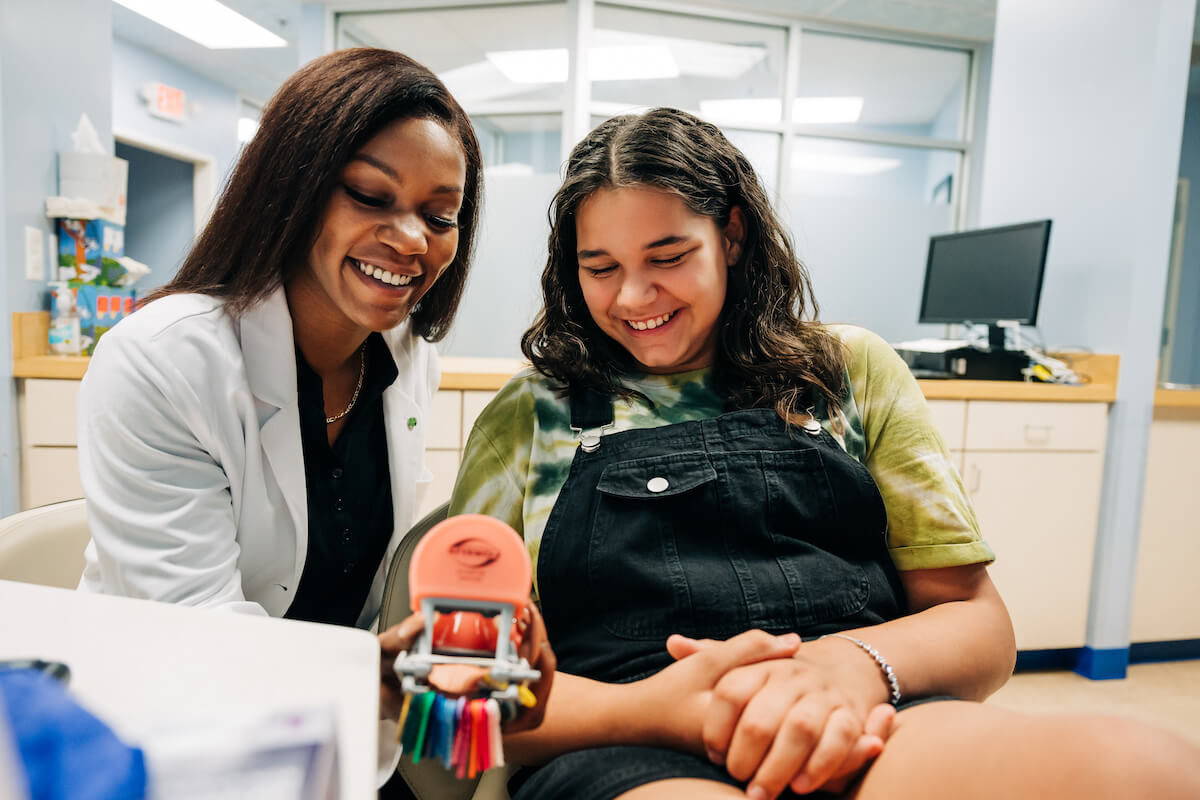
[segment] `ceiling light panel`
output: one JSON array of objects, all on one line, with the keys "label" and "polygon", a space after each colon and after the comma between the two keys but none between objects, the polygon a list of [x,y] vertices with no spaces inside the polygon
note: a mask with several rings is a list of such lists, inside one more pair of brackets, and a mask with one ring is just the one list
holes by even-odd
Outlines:
[{"label": "ceiling light panel", "polygon": [[210,49],[267,48],[287,46],[287,41],[216,0],[113,0],[118,4]]}]

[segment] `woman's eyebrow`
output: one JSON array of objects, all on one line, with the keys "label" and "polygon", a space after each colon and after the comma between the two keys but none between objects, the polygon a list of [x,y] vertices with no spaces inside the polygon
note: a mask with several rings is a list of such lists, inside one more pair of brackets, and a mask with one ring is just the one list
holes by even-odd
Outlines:
[{"label": "woman's eyebrow", "polygon": [[[671,235],[654,241],[646,245],[644,249],[649,250],[668,245],[683,243],[688,241],[687,237],[676,235]],[[577,252],[577,258],[584,259],[608,255],[608,251],[601,249],[596,249],[592,250],[581,250]]]},{"label": "woman's eyebrow", "polygon": [[[368,164],[381,171],[394,180],[398,181],[402,180],[399,174],[388,164],[367,154],[359,153],[351,156],[350,161],[360,161]],[[453,194],[460,195],[464,193],[462,187],[451,185],[444,185],[436,187],[433,191],[437,194]]]}]

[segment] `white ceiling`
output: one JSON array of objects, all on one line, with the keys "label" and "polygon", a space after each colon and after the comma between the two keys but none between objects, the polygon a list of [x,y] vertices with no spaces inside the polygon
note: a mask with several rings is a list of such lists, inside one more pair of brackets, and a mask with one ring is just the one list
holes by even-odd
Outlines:
[{"label": "white ceiling", "polygon": [[[299,66],[296,44],[301,3],[297,0],[223,0],[226,4],[290,42],[286,48],[212,51],[164,28],[119,5],[113,4],[113,27],[115,36],[178,62],[199,73],[232,88],[251,100],[262,101],[269,97],[285,77]],[[849,23],[917,33],[985,41],[991,39],[996,0],[692,0],[695,6],[740,9],[782,15],[791,18]],[[398,9],[418,5],[408,0],[328,0],[323,5],[334,10]]]}]

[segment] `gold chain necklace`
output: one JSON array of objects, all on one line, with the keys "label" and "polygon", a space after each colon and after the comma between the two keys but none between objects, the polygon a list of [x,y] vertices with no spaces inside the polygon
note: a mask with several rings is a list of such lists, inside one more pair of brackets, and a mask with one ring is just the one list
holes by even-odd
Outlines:
[{"label": "gold chain necklace", "polygon": [[344,417],[353,409],[361,390],[365,373],[365,357],[366,341],[359,349],[360,355],[360,369],[356,385],[351,398],[347,406],[339,413],[331,417],[326,417],[326,423],[331,424]]}]

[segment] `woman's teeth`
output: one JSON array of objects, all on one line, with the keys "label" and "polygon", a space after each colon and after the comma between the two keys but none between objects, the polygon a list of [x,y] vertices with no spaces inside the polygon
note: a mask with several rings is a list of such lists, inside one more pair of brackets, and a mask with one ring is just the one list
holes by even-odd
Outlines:
[{"label": "woman's teeth", "polygon": [[673,317],[676,312],[671,312],[666,314],[646,320],[636,321],[626,320],[627,325],[637,330],[644,330],[653,329],[663,325]]},{"label": "woman's teeth", "polygon": [[413,276],[396,274],[383,269],[377,266],[364,262],[358,261],[354,261],[361,272],[382,282],[395,286],[402,286],[410,284],[414,278]]}]

